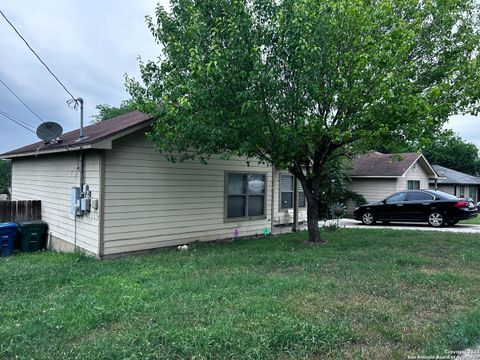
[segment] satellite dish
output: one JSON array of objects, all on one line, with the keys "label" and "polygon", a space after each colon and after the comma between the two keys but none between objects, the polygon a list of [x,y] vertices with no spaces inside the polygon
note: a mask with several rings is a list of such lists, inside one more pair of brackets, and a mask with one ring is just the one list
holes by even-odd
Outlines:
[{"label": "satellite dish", "polygon": [[56,140],[61,136],[63,132],[63,128],[58,123],[52,122],[44,122],[37,128],[36,133],[37,135],[40,139],[50,143],[50,142],[54,142]]}]

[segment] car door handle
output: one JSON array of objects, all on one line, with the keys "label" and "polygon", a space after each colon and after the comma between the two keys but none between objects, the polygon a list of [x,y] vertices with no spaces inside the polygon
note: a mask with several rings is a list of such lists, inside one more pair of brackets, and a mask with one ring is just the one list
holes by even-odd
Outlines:
[{"label": "car door handle", "polygon": [[427,203],[422,203],[422,205],[429,205],[428,201]]},{"label": "car door handle", "polygon": [[400,207],[404,205],[402,204],[397,204],[396,206]]}]

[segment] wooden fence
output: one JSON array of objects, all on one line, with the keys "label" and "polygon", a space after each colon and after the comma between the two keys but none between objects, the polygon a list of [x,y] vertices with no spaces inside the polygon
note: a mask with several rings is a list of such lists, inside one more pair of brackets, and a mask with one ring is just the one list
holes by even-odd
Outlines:
[{"label": "wooden fence", "polygon": [[32,201],[28,200],[29,201],[0,201],[0,223],[5,222],[14,222],[34,220],[41,220],[41,201],[37,200]]}]

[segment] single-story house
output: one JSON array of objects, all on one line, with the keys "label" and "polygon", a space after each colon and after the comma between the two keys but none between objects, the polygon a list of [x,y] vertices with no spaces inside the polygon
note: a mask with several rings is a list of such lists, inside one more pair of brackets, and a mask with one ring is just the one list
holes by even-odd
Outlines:
[{"label": "single-story house", "polygon": [[299,221],[306,219],[305,198],[301,189],[294,190],[293,176],[286,171],[277,171],[271,167],[241,158],[222,159],[214,156],[206,165],[196,161],[173,163],[167,161],[167,156],[156,151],[144,134],[149,131],[152,121],[148,116],[139,112],[133,112],[84,127],[84,137],[79,139],[80,131],[76,130],[62,135],[61,141],[50,143],[38,142],[0,155],[0,158],[12,159],[12,200],[42,200],[42,218],[49,224],[49,243],[52,248],[60,250],[82,249],[86,253],[102,258],[132,252],[188,243],[196,240],[205,241],[259,234],[272,230],[274,226],[292,222],[293,193],[298,190]]},{"label": "single-story house", "polygon": [[[480,202],[480,178],[444,167],[437,165],[433,165],[434,170],[439,174],[440,178],[437,182],[437,189],[459,197],[467,197],[472,198],[476,202]],[[435,184],[432,180],[429,188],[436,188]]]},{"label": "single-story house", "polygon": [[[359,156],[352,160],[351,168],[346,171],[351,180],[348,186],[349,190],[359,193],[369,202],[381,201],[391,194],[403,190],[428,189],[430,179],[434,180],[438,179],[438,175],[423,155],[419,153],[404,153],[397,155],[385,154],[378,152],[373,152]],[[349,204],[349,212],[353,212],[353,204]]]}]

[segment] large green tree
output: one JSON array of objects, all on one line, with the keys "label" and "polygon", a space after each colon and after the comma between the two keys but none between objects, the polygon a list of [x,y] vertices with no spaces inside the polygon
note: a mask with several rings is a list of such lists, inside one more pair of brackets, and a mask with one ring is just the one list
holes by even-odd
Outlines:
[{"label": "large green tree", "polygon": [[141,82],[131,78],[127,83],[130,93],[143,109],[157,118],[151,137],[159,151],[173,153],[176,161],[196,157],[206,161],[213,154],[240,155],[288,169],[302,184],[308,204],[309,241],[321,242],[318,224],[319,212],[325,201],[322,185],[328,165],[339,156],[356,154],[379,143],[418,144],[440,128],[450,115],[463,111],[474,111],[478,103],[478,85],[479,10],[475,0],[198,0],[172,0],[169,11],[158,5],[154,18],[147,17],[147,22],[156,42],[163,46],[158,60],[141,63]]},{"label": "large green tree", "polygon": [[11,181],[11,168],[10,161],[4,160],[0,160],[0,194],[3,193],[7,193],[9,189]]},{"label": "large green tree", "polygon": [[430,163],[437,165],[439,165],[469,174],[477,176],[480,174],[480,158],[479,149],[473,144],[465,141],[460,137],[448,131],[433,142],[421,150]]},{"label": "large green tree", "polygon": [[98,113],[97,115],[92,116],[94,122],[102,121],[107,120],[114,117],[122,115],[137,109],[137,107],[133,100],[123,100],[119,106],[114,106],[107,104],[100,104],[96,106]]}]

